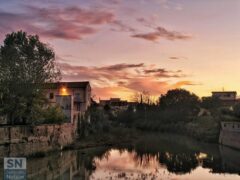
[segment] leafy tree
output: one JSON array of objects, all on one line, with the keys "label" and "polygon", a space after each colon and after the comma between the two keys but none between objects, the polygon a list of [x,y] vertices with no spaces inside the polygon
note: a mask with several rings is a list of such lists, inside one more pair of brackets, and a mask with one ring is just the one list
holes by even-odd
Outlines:
[{"label": "leafy tree", "polygon": [[189,92],[189,91],[182,89],[175,89],[173,90],[169,90],[166,95],[162,95],[160,99],[160,107],[163,111],[162,112],[163,118],[162,116],[163,121],[174,122],[180,122],[192,120],[191,119],[192,116],[196,115],[199,109],[199,98],[194,94]]},{"label": "leafy tree", "polygon": [[198,161],[195,154],[189,153],[174,154],[170,153],[160,153],[159,162],[162,164],[166,165],[167,168],[169,172],[172,172],[178,174],[183,174],[191,172],[191,171],[197,167],[199,162]]},{"label": "leafy tree", "polygon": [[172,108],[183,109],[181,108],[188,109],[193,109],[198,107],[199,103],[199,98],[194,94],[189,92],[189,91],[182,89],[175,89],[173,90],[169,90],[166,95],[162,95],[160,98],[160,107],[165,108]]},{"label": "leafy tree", "polygon": [[37,35],[27,35],[27,32],[19,31],[7,34],[2,46],[0,48],[0,113],[6,115],[7,115],[9,121],[12,125],[15,122],[23,122],[25,123],[33,120],[33,117],[35,117],[35,113],[39,111],[35,108],[41,108],[40,104],[44,102],[43,87],[44,83],[49,82],[55,81],[60,79],[60,71],[56,68],[55,61],[55,55],[52,49],[46,44],[42,43]]},{"label": "leafy tree", "polygon": [[215,97],[206,97],[202,99],[201,105],[203,108],[210,109],[216,108],[221,106],[221,104],[222,104],[220,99]]},{"label": "leafy tree", "polygon": [[238,104],[234,105],[233,110],[234,115],[239,118],[240,118],[240,103],[236,103]]}]

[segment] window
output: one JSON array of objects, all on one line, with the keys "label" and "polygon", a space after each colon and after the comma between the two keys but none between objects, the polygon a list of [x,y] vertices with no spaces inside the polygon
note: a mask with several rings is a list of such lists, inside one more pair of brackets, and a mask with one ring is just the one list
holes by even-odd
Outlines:
[{"label": "window", "polygon": [[80,99],[80,93],[78,91],[76,94],[75,92],[75,97],[76,99]]},{"label": "window", "polygon": [[77,103],[76,106],[77,111],[81,111],[81,104],[79,103]]},{"label": "window", "polygon": [[49,99],[53,99],[54,97],[54,93],[50,93],[49,95]]}]

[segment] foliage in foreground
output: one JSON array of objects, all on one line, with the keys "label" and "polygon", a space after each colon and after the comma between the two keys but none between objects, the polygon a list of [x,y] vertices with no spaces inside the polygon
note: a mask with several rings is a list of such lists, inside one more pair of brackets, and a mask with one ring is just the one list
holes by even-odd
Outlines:
[{"label": "foliage in foreground", "polygon": [[49,82],[60,79],[60,74],[58,70],[55,65],[55,55],[52,49],[46,44],[42,43],[37,35],[28,35],[24,32],[20,31],[18,32],[14,32],[10,34],[7,34],[3,44],[0,48],[0,115],[7,115],[8,120],[11,124],[20,123],[29,123],[33,121],[35,117],[34,112],[38,111],[39,106],[44,104],[43,96],[44,98],[43,87],[44,83]]},{"label": "foliage in foreground", "polygon": [[37,112],[35,122],[34,120],[33,124],[57,124],[66,123],[68,120],[64,113],[63,112],[60,106],[48,106],[47,108],[41,109]]}]

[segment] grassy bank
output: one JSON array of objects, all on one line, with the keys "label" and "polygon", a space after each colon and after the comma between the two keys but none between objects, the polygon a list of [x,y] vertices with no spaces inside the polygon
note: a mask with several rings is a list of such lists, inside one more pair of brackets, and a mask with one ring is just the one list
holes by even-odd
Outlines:
[{"label": "grassy bank", "polygon": [[112,128],[107,131],[102,131],[96,134],[94,133],[84,137],[80,138],[73,144],[67,147],[67,149],[81,149],[94,147],[103,146],[113,146],[125,144],[130,144],[143,136],[143,133],[140,131],[132,128],[120,127],[110,127]]}]

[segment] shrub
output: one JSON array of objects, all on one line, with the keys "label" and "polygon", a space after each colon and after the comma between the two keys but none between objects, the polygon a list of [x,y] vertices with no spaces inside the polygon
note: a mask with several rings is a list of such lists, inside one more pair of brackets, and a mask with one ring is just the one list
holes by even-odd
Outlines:
[{"label": "shrub", "polygon": [[[229,108],[226,107],[224,107],[220,109],[221,112],[223,115],[234,115],[235,114],[235,112]],[[239,109],[239,114],[240,114],[240,109]],[[238,114],[237,112],[236,113]],[[240,108],[240,107],[239,108]]]},{"label": "shrub", "polygon": [[240,118],[240,103],[236,104],[233,108],[233,112],[235,116]]},{"label": "shrub", "polygon": [[213,97],[206,97],[202,99],[201,105],[203,108],[210,109],[217,108],[222,106],[221,100],[219,98]]},{"label": "shrub", "polygon": [[82,139],[90,134],[96,134],[100,132],[108,132],[110,128],[110,124],[108,116],[108,112],[107,112],[104,110],[95,106],[91,106],[85,114],[83,118],[80,122],[79,129],[79,134]]},{"label": "shrub", "polygon": [[107,103],[104,107],[104,110],[108,112],[112,109],[111,108]]},{"label": "shrub", "polygon": [[55,123],[59,124],[57,123],[62,123],[67,122],[67,118],[63,112],[61,108],[62,107],[56,106],[51,106],[49,107],[44,110],[43,111],[43,123],[51,124]]}]

